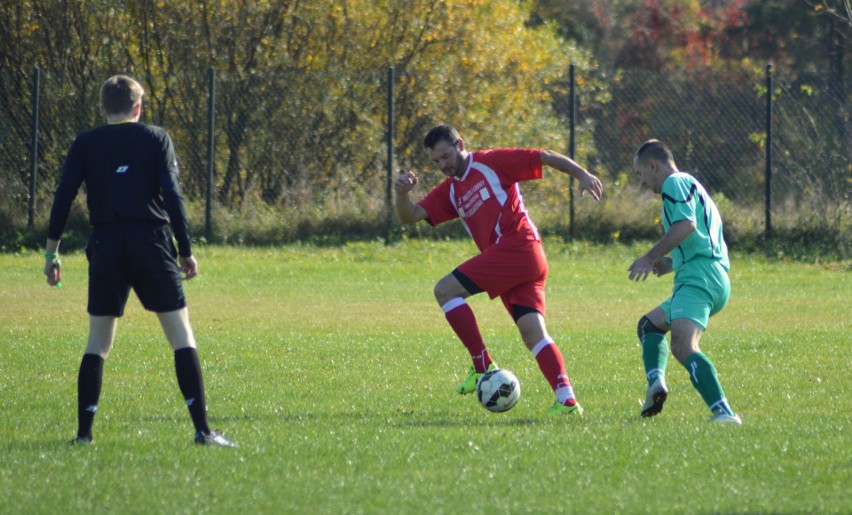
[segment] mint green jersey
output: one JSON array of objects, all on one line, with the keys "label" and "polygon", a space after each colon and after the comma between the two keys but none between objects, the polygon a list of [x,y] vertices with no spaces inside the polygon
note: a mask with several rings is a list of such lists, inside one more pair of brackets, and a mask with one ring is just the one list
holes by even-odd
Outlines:
[{"label": "mint green jersey", "polygon": [[663,227],[667,233],[673,224],[683,220],[691,220],[696,225],[696,230],[672,252],[673,269],[676,273],[683,265],[693,260],[703,258],[717,261],[727,272],[730,267],[727,247],[723,237],[723,224],[716,205],[699,182],[689,174],[682,172],[677,172],[668,177],[663,183],[661,192],[663,201],[662,218]]}]

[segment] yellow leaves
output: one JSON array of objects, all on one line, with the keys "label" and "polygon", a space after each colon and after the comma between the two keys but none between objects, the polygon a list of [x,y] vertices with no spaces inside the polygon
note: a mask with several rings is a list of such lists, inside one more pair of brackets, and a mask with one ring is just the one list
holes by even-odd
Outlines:
[{"label": "yellow leaves", "polygon": [[[415,142],[400,142],[399,151],[418,150],[422,126],[444,120],[457,125],[471,137],[488,134],[482,145],[503,144],[565,148],[565,130],[553,112],[551,92],[564,81],[568,64],[578,51],[560,41],[555,25],[528,26],[529,2],[514,0],[312,0],[297,2],[282,0],[211,0],[183,2],[155,0],[148,2],[91,2],[87,16],[100,21],[91,52],[81,52],[78,45],[67,45],[69,55],[82,54],[102,62],[124,64],[144,72],[153,86],[169,88],[169,95],[192,86],[192,81],[183,82],[176,69],[192,75],[211,66],[218,70],[222,98],[229,98],[228,115],[250,119],[257,111],[281,117],[319,120],[317,133],[346,134],[337,138],[349,146],[379,134],[386,112],[386,67],[396,67],[395,92],[398,132]],[[243,82],[245,92],[226,94]],[[262,131],[255,131],[256,137],[248,145],[258,145]],[[34,20],[28,23],[32,32],[41,29]],[[115,17],[106,16],[108,8],[115,8]],[[108,45],[101,43],[102,37],[110,37]]]},{"label": "yellow leaves", "polygon": [[765,147],[766,141],[766,132],[756,132],[754,133],[750,133],[748,138],[750,143],[751,143],[762,149]]}]

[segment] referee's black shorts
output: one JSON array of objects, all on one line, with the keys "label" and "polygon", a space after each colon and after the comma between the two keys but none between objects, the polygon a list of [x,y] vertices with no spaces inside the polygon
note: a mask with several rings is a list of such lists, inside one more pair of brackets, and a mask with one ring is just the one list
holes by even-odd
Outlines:
[{"label": "referee's black shorts", "polygon": [[89,266],[88,314],[96,316],[123,316],[130,289],[134,290],[144,308],[158,313],[178,310],[186,306],[181,273],[177,260],[177,251],[168,225],[141,223],[124,223],[114,225],[94,227],[86,250]]}]

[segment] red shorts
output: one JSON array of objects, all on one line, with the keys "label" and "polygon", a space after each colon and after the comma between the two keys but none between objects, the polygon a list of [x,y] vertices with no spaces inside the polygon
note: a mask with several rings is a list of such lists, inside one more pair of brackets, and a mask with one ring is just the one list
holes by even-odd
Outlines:
[{"label": "red shorts", "polygon": [[512,304],[533,309],[545,315],[545,284],[548,271],[547,261],[541,241],[525,241],[520,243],[500,244],[487,248],[483,252],[460,265],[457,270],[473,282],[493,299],[499,296],[510,314],[513,314]]}]

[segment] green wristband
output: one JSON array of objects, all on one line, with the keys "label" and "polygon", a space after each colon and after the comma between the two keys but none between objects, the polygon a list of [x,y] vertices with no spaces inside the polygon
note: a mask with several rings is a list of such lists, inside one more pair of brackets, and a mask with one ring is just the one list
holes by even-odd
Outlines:
[{"label": "green wristband", "polygon": [[58,259],[60,253],[56,252],[45,252],[44,256],[45,260],[52,261]]}]

